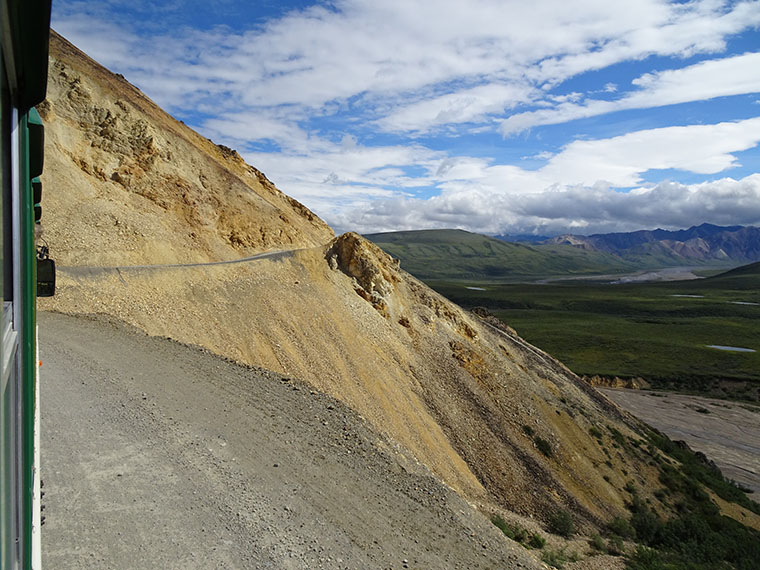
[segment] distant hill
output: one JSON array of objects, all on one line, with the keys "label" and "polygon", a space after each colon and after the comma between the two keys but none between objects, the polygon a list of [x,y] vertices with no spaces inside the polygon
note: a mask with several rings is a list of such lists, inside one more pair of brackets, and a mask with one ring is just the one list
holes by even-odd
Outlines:
[{"label": "distant hill", "polygon": [[638,231],[626,233],[595,234],[590,236],[568,235],[557,236],[543,243],[558,245],[569,245],[581,250],[613,254],[631,262],[652,266],[684,265],[707,262],[744,263],[760,260],[760,227],[731,226],[725,227],[705,223],[685,230],[669,231],[660,229]]},{"label": "distant hill", "polygon": [[760,276],[760,262],[756,262],[747,265],[741,266],[712,277],[711,280],[717,280],[732,277],[756,277]]},{"label": "distant hill", "polygon": [[550,237],[552,236],[523,234],[503,234],[499,235],[495,235],[492,237],[503,241],[517,243],[527,243],[536,244],[544,242],[552,238]]},{"label": "distant hill", "polygon": [[565,244],[532,245],[521,243],[511,243],[483,235],[460,230],[419,230],[370,234],[364,236],[401,261],[402,267],[420,279],[447,280],[513,280],[558,275],[587,275],[610,272],[622,272],[636,270],[639,266],[609,253],[578,248]]},{"label": "distant hill", "polygon": [[760,287],[760,262],[754,262],[719,274],[703,280],[701,284],[706,287],[727,289],[732,290],[758,290]]}]

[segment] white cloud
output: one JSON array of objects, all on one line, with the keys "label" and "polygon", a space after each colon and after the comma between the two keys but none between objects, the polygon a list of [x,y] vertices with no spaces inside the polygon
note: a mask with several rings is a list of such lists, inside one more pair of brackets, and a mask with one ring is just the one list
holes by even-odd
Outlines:
[{"label": "white cloud", "polygon": [[[313,138],[314,146],[303,153],[285,152],[271,153],[242,152],[247,162],[257,165],[279,188],[287,189],[288,194],[305,203],[323,218],[330,218],[342,211],[353,208],[366,207],[374,200],[409,196],[422,186],[433,184],[432,174],[440,163],[445,154],[419,146],[402,146],[368,147],[359,145],[351,139],[344,139],[339,144]],[[410,174],[409,169],[423,170],[423,173]]]},{"label": "white cloud", "polygon": [[633,192],[622,193],[603,185],[551,188],[540,192],[516,195],[491,193],[475,189],[451,192],[426,200],[403,198],[373,202],[369,208],[346,212],[331,220],[336,227],[368,233],[379,231],[431,228],[460,228],[475,232],[497,234],[501,233],[550,235],[571,232],[587,234],[621,231],[632,231],[644,228],[680,229],[693,225],[695,220],[722,225],[760,225],[760,175],[755,174],[740,180],[727,178],[703,184],[689,185],[667,182]]},{"label": "white cloud", "polygon": [[425,132],[443,125],[485,121],[488,115],[502,115],[508,107],[531,101],[535,89],[527,85],[505,85],[489,84],[463,90],[416,102],[406,106],[402,106],[379,120],[378,125],[385,130],[394,131]]},{"label": "white cloud", "polygon": [[[651,199],[654,219],[669,188],[685,188],[675,182],[657,185],[657,191],[642,186],[626,194],[615,189],[640,185],[644,174],[653,169],[675,169],[701,174],[716,174],[736,164],[734,153],[756,146],[760,140],[760,118],[746,121],[644,130],[608,139],[572,142],[548,160],[544,167],[533,171],[476,157],[453,157],[418,146],[369,148],[356,145],[333,144],[323,151],[298,155],[257,153],[245,156],[265,171],[276,184],[298,199],[314,207],[316,212],[341,228],[357,227],[363,231],[390,230],[394,222],[398,229],[410,229],[418,222],[423,227],[441,227],[445,224],[498,233],[519,222],[519,231],[526,231],[526,219],[548,231],[564,223],[576,227],[590,220],[573,217],[593,200],[599,204],[588,211],[606,215],[606,225],[614,226],[632,218],[627,209],[634,199],[640,212]],[[415,199],[420,187],[436,188],[440,195],[425,199]],[[685,220],[690,215],[718,215],[707,208],[683,210]],[[539,214],[544,209],[554,210],[569,213],[556,219]],[[407,171],[414,167],[423,168],[425,173],[412,176]],[[601,227],[603,220],[594,218],[593,223]]]},{"label": "white cloud", "polygon": [[735,122],[726,122],[713,125],[697,125],[670,127],[633,132],[611,139],[571,142],[542,169],[541,173],[558,182],[569,184],[591,184],[599,180],[604,180],[617,187],[629,187],[641,183],[640,175],[652,169],[677,169],[702,174],[714,174],[739,165],[734,153],[755,147],[760,141],[760,118]]},{"label": "white cloud", "polygon": [[[526,100],[526,85],[555,84],[578,73],[653,54],[681,56],[722,51],[726,36],[760,24],[760,12],[755,1],[740,2],[728,7],[710,0],[671,4],[660,0],[643,0],[623,4],[600,0],[576,2],[537,0],[527,9],[523,0],[474,0],[465,4],[456,0],[383,1],[340,0],[330,9],[318,5],[292,13],[249,32],[178,30],[148,35],[108,21],[102,8],[62,1],[56,8],[53,26],[108,66],[126,75],[161,103],[175,109],[189,108],[204,99],[217,100],[224,95],[228,105],[249,108],[294,105],[315,109],[360,96],[369,113],[387,112],[386,125],[395,128],[437,126],[449,119],[454,123],[477,120]],[[419,109],[428,115],[420,126],[402,108],[418,96],[426,97],[433,91],[434,101]]]},{"label": "white cloud", "polygon": [[749,53],[717,60],[704,61],[685,68],[649,73],[635,79],[631,82],[640,89],[613,101],[591,99],[583,103],[565,102],[550,108],[516,114],[507,118],[501,125],[501,132],[507,135],[519,132],[535,126],[562,123],[575,119],[589,117],[621,110],[649,108],[688,102],[708,100],[720,97],[760,92],[760,53]]}]

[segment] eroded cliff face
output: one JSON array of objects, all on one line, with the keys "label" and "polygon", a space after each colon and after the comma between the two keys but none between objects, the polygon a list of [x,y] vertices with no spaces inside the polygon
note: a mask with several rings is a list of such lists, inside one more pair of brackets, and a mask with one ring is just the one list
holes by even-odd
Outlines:
[{"label": "eroded cliff face", "polygon": [[[543,520],[559,506],[572,509],[581,526],[599,524],[621,513],[630,495],[623,487],[632,480],[639,489],[655,489],[656,471],[631,446],[613,446],[613,429],[634,442],[641,438],[639,425],[562,365],[487,316],[465,312],[402,270],[398,262],[356,233],[336,237],[321,220],[274,188],[257,170],[166,116],[129,84],[107,72],[57,37],[51,48],[51,88],[44,112],[48,134],[45,207],[46,236],[62,267],[56,298],[40,301],[41,309],[113,315],[148,332],[204,347],[235,360],[294,376],[344,401],[470,501],[493,511],[504,509]],[[182,268],[127,268],[133,265],[228,259],[271,248],[289,251],[238,264]],[[120,269],[84,267],[118,265]]]},{"label": "eroded cliff face", "polygon": [[307,208],[279,191],[260,171],[244,163],[238,153],[226,147],[217,146],[166,114],[123,78],[108,72],[53,32],[52,37],[47,101],[38,108],[46,125],[47,161],[45,167],[44,226],[47,240],[55,244],[59,265],[97,265],[173,263],[232,259],[268,250],[307,247],[324,243],[334,235],[331,229]]}]

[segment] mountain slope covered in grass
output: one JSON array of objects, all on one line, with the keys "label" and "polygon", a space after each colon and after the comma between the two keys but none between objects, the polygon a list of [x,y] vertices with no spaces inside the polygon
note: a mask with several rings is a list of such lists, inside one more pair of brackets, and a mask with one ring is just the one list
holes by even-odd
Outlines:
[{"label": "mountain slope covered in grass", "polygon": [[404,269],[423,280],[522,280],[558,275],[588,275],[602,273],[617,273],[636,270],[639,266],[603,252],[589,251],[566,245],[530,245],[522,243],[511,243],[479,234],[458,230],[420,230],[371,234],[364,236],[393,256],[400,259]]}]

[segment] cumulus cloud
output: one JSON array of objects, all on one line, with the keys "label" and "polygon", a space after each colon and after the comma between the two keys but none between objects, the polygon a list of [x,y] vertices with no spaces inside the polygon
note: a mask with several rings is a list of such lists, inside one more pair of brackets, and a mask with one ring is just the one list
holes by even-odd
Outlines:
[{"label": "cumulus cloud", "polygon": [[[745,177],[740,186],[730,186],[731,179],[706,185],[704,190],[689,199],[691,190],[701,186],[664,182],[651,188],[640,185],[644,174],[655,169],[676,169],[691,173],[715,174],[737,163],[736,153],[760,143],[760,118],[741,121],[637,131],[609,139],[575,141],[550,158],[542,168],[530,170],[477,157],[453,157],[421,147],[343,148],[336,143],[331,150],[302,157],[278,153],[247,156],[256,164],[263,164],[274,181],[297,198],[313,206],[318,213],[342,229],[374,231],[420,227],[453,227],[492,232],[566,231],[570,227],[583,232],[585,227],[631,228],[644,221],[670,226],[677,212],[687,225],[710,220],[732,223],[726,212],[738,213],[726,202],[722,210],[714,207],[718,196],[727,201],[732,194],[717,191],[731,187],[738,204],[744,205],[759,187],[760,175]],[[421,189],[432,189],[440,195],[419,199]],[[307,169],[297,170],[292,164],[305,160]],[[411,168],[422,168],[424,173],[409,174]],[[744,211],[749,215],[759,210],[753,206]],[[639,186],[625,193],[620,188]],[[670,199],[673,207],[663,205]]]},{"label": "cumulus cloud", "polygon": [[756,174],[738,180],[730,178],[694,185],[664,182],[652,187],[629,192],[620,192],[603,184],[589,186],[553,187],[540,192],[525,194],[496,194],[478,189],[449,191],[427,200],[404,198],[378,200],[365,208],[347,211],[328,220],[338,227],[367,233],[409,229],[457,228],[480,233],[553,235],[563,233],[591,234],[652,228],[675,229],[690,227],[696,220],[721,225],[760,225],[760,175]]},{"label": "cumulus cloud", "polygon": [[742,121],[705,125],[678,126],[638,131],[608,139],[572,142],[560,153],[552,158],[540,172],[556,181],[563,181],[569,184],[581,183],[590,184],[598,180],[604,180],[618,187],[628,187],[641,183],[641,174],[653,169],[677,169],[702,174],[715,174],[739,164],[733,153],[755,147],[760,141],[760,117]]}]

